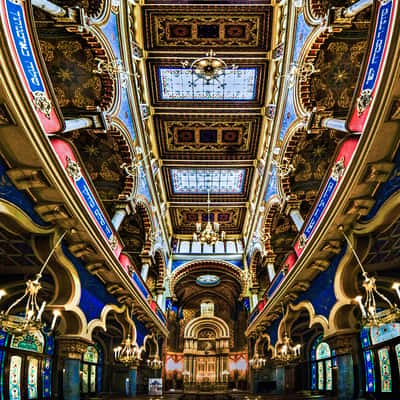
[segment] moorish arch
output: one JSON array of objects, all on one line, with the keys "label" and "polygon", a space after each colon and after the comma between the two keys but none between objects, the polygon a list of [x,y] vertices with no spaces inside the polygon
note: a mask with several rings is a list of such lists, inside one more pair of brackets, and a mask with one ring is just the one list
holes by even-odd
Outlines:
[{"label": "moorish arch", "polygon": [[211,300],[205,299],[201,303],[201,316],[193,319],[189,322],[185,328],[184,335],[184,362],[186,374],[185,386],[188,387],[196,385],[217,387],[226,384],[227,380],[228,362],[228,356],[230,348],[230,330],[228,324],[221,318],[214,316],[214,304]]}]

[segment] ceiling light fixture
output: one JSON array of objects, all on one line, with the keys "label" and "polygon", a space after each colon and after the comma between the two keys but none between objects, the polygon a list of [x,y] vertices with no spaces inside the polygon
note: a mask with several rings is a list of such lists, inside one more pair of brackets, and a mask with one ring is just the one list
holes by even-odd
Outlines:
[{"label": "ceiling light fixture", "polygon": [[[38,298],[38,293],[42,287],[40,281],[43,273],[56,249],[60,244],[67,232],[66,230],[59,238],[46,259],[40,270],[36,275],[34,280],[28,280],[26,283],[26,288],[24,294],[12,303],[6,311],[2,310],[0,313],[0,329],[14,335],[23,335],[41,330],[44,326],[44,322],[42,322],[42,315],[45,309],[46,301],[43,301],[39,307]],[[61,315],[59,310],[53,310],[53,319],[51,324],[50,331],[54,330],[57,318]],[[24,314],[20,316],[17,310],[17,306],[25,300],[26,301]],[[0,291],[0,299],[8,294],[6,291],[2,289]],[[10,313],[14,310],[14,313]]]},{"label": "ceiling light fixture", "polygon": [[[365,291],[365,297],[364,302],[362,294],[357,296],[353,299],[358,305],[361,311],[362,323],[363,327],[373,327],[392,322],[400,319],[400,310],[396,304],[391,302],[385,295],[378,291],[376,284],[376,277],[369,277],[367,272],[361,262],[350,240],[344,231],[344,228],[341,224],[338,228],[342,233],[356,260],[362,272],[363,280],[362,286]],[[378,311],[377,310],[375,295],[381,298],[388,307]],[[400,283],[396,282],[391,286],[396,292],[400,300]]]},{"label": "ceiling light fixture", "polygon": [[219,223],[215,222],[211,223],[210,220],[210,190],[208,190],[207,213],[207,223],[204,229],[202,231],[202,226],[201,222],[196,222],[196,232],[193,233],[193,241],[199,241],[202,243],[206,243],[210,245],[214,245],[217,241],[225,239],[225,232],[223,231],[219,233],[220,228]]},{"label": "ceiling light fixture", "polygon": [[156,354],[152,359],[148,359],[147,362],[148,367],[154,370],[158,370],[162,368],[163,363],[160,359],[158,354]]},{"label": "ceiling light fixture", "polygon": [[[115,348],[114,349],[114,356],[116,361],[121,363],[127,366],[136,366],[140,359],[139,352],[139,348],[137,344],[133,341],[129,332],[126,339],[122,341],[121,345]],[[132,324],[132,338],[133,336],[133,321],[129,314],[127,309],[126,314],[127,320],[130,320],[130,324]],[[133,309],[132,312],[133,314]]]},{"label": "ceiling light fixture", "polygon": [[285,312],[283,303],[281,302],[283,319],[284,333],[282,342],[279,347],[276,351],[274,359],[279,363],[288,364],[297,360],[300,356],[301,344],[292,345],[292,341],[287,332],[286,320],[284,318]]},{"label": "ceiling light fixture", "polygon": [[260,356],[256,349],[256,351],[253,357],[249,360],[249,364],[251,368],[257,370],[263,368],[266,364],[266,359]]},{"label": "ceiling light fixture", "polygon": [[233,71],[237,69],[237,66],[233,64],[229,69],[226,62],[221,59],[216,57],[216,53],[212,50],[208,51],[205,57],[202,57],[195,60],[190,64],[190,62],[186,60],[187,61],[182,62],[183,67],[185,68],[189,67],[196,76],[204,80],[206,84],[210,84],[212,80],[218,80],[219,77],[223,76],[228,69]]}]

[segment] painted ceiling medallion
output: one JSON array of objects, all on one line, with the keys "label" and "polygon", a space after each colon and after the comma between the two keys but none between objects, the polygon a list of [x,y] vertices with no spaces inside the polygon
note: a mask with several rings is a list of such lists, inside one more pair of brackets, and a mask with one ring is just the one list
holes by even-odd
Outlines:
[{"label": "painted ceiling medallion", "polygon": [[210,287],[217,286],[220,282],[220,278],[216,275],[208,274],[204,274],[206,275],[201,275],[196,278],[196,283],[200,286]]},{"label": "painted ceiling medallion", "polygon": [[[194,60],[190,66],[192,70],[199,78],[204,79],[208,84],[212,80],[216,79],[224,74],[226,69],[228,69],[226,62],[221,59],[216,57],[216,53],[211,49],[205,56]],[[182,64],[186,69],[189,65],[189,61],[184,61]],[[233,70],[237,69],[237,66],[233,64],[230,68]]]}]

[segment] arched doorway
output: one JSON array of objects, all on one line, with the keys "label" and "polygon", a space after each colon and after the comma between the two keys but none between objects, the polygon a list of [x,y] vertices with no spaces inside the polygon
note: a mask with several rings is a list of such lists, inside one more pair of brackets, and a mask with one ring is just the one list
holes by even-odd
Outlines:
[{"label": "arched doorway", "polygon": [[219,317],[214,316],[214,303],[210,300],[206,300],[201,303],[201,316],[194,319],[186,326],[184,334],[184,387],[185,391],[213,391],[227,388],[229,371],[228,359],[230,335],[227,323]]}]

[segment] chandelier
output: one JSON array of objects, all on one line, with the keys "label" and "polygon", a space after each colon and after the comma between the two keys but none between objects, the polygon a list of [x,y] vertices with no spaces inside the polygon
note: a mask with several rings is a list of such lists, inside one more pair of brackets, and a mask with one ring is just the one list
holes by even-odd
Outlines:
[{"label": "chandelier", "polygon": [[[139,353],[139,348],[137,344],[133,341],[129,332],[126,339],[122,341],[121,345],[115,348],[114,349],[114,357],[116,361],[121,363],[127,366],[132,366],[137,365],[140,358]],[[132,337],[133,335],[133,323],[132,318],[129,317],[129,312],[130,311],[126,310],[126,317],[130,322],[132,326]]]},{"label": "chandelier", "polygon": [[193,240],[202,242],[200,243],[205,243],[213,245],[218,241],[221,240],[223,241],[225,238],[225,232],[223,231],[219,235],[219,223],[215,222],[211,223],[210,220],[210,190],[208,190],[207,213],[207,223],[204,229],[202,231],[202,226],[201,222],[196,222],[196,232],[193,233]]},{"label": "chandelier", "polygon": [[163,363],[160,359],[158,354],[156,354],[153,359],[148,359],[147,362],[148,367],[149,367],[154,370],[158,370],[162,368]]},{"label": "chandelier", "polygon": [[257,370],[263,368],[266,364],[266,359],[260,356],[257,351],[256,351],[254,355],[249,361],[250,367],[253,369]]},{"label": "chandelier", "polygon": [[[218,80],[219,77],[223,76],[228,68],[226,63],[221,59],[216,57],[216,53],[212,50],[208,51],[205,57],[202,57],[195,60],[190,64],[190,68],[197,77],[203,79],[206,84],[210,84],[212,80]],[[184,61],[182,64],[184,68],[189,67],[189,61]],[[233,70],[237,69],[237,66],[233,65],[232,64],[231,69]]]},{"label": "chandelier", "polygon": [[[288,335],[287,331],[286,322],[284,318],[283,319],[284,332],[282,344],[280,345],[279,350],[277,349],[274,359],[279,362],[285,364],[296,361],[300,357],[300,353],[301,345],[299,344],[293,345],[292,341]],[[285,313],[283,303],[281,303],[283,317]]]},{"label": "chandelier", "polygon": [[[55,244],[41,268],[33,280],[28,280],[26,283],[26,288],[24,294],[12,303],[7,310],[0,311],[0,329],[14,335],[24,335],[28,333],[33,333],[42,329],[45,325],[42,319],[42,315],[45,309],[46,303],[44,300],[39,307],[38,294],[42,287],[40,281],[40,280],[45,269],[54,252],[65,236],[67,232],[66,230],[60,237]],[[53,310],[53,319],[51,324],[50,331],[54,330],[57,319],[61,314],[59,310]],[[16,307],[25,301],[25,310],[23,315],[16,314]],[[6,291],[2,289],[0,291],[0,300],[7,295]]]},{"label": "chandelier", "polygon": [[114,356],[116,361],[121,363],[127,366],[134,365],[139,361],[139,349],[137,345],[131,338],[130,334],[128,334],[127,339],[122,342],[120,346],[114,348]]},{"label": "chandelier", "polygon": [[[375,277],[369,277],[348,237],[344,232],[344,228],[342,225],[338,227],[342,233],[356,260],[362,272],[363,280],[362,286],[365,291],[365,298],[363,301],[363,296],[359,295],[354,298],[354,300],[358,305],[361,311],[362,323],[363,327],[372,327],[392,322],[400,318],[400,310],[397,305],[393,303],[377,289]],[[379,297],[383,302],[387,304],[387,308],[377,311],[375,295]],[[400,283],[395,282],[392,287],[396,292],[400,300]]]}]

